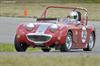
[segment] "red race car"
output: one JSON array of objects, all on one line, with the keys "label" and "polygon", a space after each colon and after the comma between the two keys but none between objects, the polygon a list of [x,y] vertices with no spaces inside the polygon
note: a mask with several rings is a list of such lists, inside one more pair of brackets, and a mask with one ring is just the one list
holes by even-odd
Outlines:
[{"label": "red race car", "polygon": [[[83,49],[85,51],[91,51],[93,48],[95,44],[95,39],[96,37],[95,32],[95,28],[93,26],[89,25],[88,24],[88,16],[87,16],[88,14],[87,9],[80,7],[71,7],[55,6],[48,6],[45,10],[40,18],[35,18],[35,21],[34,19],[33,23],[22,24],[18,25],[17,31],[16,32],[14,44],[15,44],[15,49],[19,52],[27,51],[25,50],[30,46],[34,48],[36,47],[40,47],[42,51],[47,52],[48,52],[52,49],[50,48],[55,48],[56,50],[60,50],[62,52],[66,52],[71,50],[72,49]],[[57,13],[60,8],[60,10],[65,10],[67,13],[67,10],[72,10],[67,14],[69,15],[63,14],[66,15],[66,16],[60,18],[58,17],[59,18],[51,17],[53,18],[47,17],[47,16],[49,12],[48,9],[58,9],[58,10],[56,10]],[[52,11],[51,15],[56,13]],[[57,16],[60,14],[62,15],[62,13],[60,13],[64,11],[61,11]]]}]

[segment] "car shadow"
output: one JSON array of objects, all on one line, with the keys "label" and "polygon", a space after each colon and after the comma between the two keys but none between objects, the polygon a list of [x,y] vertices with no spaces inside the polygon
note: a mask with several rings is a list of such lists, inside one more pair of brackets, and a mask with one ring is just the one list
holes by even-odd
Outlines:
[{"label": "car shadow", "polygon": [[[66,53],[73,53],[80,52],[84,52],[84,51],[80,49],[75,49],[77,50],[71,50]],[[53,50],[50,52],[60,52],[60,50]],[[65,53],[67,52],[62,52]]]}]

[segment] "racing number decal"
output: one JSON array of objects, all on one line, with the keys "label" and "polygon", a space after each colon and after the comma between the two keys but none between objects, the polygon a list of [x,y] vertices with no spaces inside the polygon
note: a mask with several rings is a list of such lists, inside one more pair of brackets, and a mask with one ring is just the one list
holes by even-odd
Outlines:
[{"label": "racing number decal", "polygon": [[83,25],[81,34],[82,42],[83,43],[85,43],[87,36],[87,31],[85,25],[84,27]]}]

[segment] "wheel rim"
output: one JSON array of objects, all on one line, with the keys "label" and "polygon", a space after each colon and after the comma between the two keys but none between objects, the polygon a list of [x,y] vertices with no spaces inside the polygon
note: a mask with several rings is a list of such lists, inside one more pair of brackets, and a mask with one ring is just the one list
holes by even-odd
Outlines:
[{"label": "wheel rim", "polygon": [[66,46],[69,50],[71,48],[72,44],[72,37],[69,33],[66,38]]},{"label": "wheel rim", "polygon": [[94,45],[94,39],[93,34],[90,34],[89,46],[91,50],[92,49]]}]

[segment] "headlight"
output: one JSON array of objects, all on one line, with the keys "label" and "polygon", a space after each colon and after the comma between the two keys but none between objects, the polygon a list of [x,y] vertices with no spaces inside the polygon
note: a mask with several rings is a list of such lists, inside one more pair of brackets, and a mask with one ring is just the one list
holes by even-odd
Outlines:
[{"label": "headlight", "polygon": [[26,29],[30,31],[34,28],[34,24],[33,23],[29,23],[27,24],[26,25]]},{"label": "headlight", "polygon": [[56,32],[58,28],[58,25],[54,24],[50,26],[50,31],[52,32]]}]

